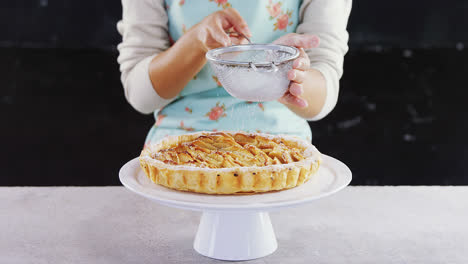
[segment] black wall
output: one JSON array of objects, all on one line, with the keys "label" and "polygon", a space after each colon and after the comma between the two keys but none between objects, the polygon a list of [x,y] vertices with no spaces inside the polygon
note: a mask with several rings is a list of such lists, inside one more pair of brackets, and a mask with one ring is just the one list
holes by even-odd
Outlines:
[{"label": "black wall", "polygon": [[[468,75],[467,28],[468,1],[381,1],[357,0],[354,4],[349,24],[350,50],[345,60],[345,74],[342,79],[339,103],[333,112],[323,120],[311,124],[315,145],[325,153],[336,157],[348,164],[354,173],[353,184],[375,185],[420,184],[450,185],[468,184],[468,177],[465,166],[468,162],[468,122],[466,116],[467,85],[465,79]],[[115,45],[120,41],[115,26],[122,13],[119,1],[53,1],[0,1],[0,24],[3,30],[0,39],[0,159],[3,170],[0,185],[119,185],[117,171],[123,163],[139,154],[146,133],[154,121],[152,117],[138,114],[125,101],[120,82]]]},{"label": "black wall", "polygon": [[[112,49],[119,42],[120,38],[116,30],[116,23],[121,17],[121,6],[118,0],[102,0],[98,1],[88,0],[37,0],[33,1],[19,0],[17,1],[1,1],[0,6],[0,20],[2,27],[2,33],[0,37],[0,46],[16,47],[77,48],[95,48]],[[468,43],[468,36],[466,28],[468,24],[468,1],[460,0],[441,1],[429,0],[415,0],[411,1],[401,0],[386,1],[364,0],[354,0],[353,7],[349,23],[350,41],[350,47],[355,50],[376,44],[390,47],[409,48],[421,48],[440,47],[453,48],[459,43]]]}]

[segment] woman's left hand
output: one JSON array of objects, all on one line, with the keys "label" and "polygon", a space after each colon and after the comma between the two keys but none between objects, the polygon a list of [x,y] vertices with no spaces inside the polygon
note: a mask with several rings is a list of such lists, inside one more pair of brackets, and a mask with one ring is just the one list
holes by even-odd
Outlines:
[{"label": "woman's left hand", "polygon": [[307,107],[308,105],[307,101],[301,98],[301,96],[304,92],[304,88],[302,84],[305,78],[305,76],[310,66],[310,59],[303,49],[316,48],[319,44],[319,38],[314,35],[291,33],[281,37],[272,43],[276,44],[280,44],[284,45],[293,46],[299,49],[300,53],[299,57],[293,62],[293,68],[289,71],[287,75],[289,80],[291,81],[288,90],[283,97],[281,97],[278,101],[284,104],[291,105],[303,108]]}]

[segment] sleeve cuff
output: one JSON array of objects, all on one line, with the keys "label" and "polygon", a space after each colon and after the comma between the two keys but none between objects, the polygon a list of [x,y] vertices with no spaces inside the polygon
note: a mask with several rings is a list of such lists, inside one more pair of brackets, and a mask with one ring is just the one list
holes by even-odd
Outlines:
[{"label": "sleeve cuff", "polygon": [[149,65],[151,61],[156,55],[152,55],[142,60],[132,69],[127,78],[125,85],[125,94],[128,102],[138,111],[142,113],[147,114],[154,112],[154,111],[163,107],[175,99],[165,99],[159,96],[153,87],[149,74]]}]

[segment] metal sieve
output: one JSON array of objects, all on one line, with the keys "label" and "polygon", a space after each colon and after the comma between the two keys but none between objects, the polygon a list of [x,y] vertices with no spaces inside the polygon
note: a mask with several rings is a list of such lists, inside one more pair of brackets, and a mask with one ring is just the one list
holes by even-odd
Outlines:
[{"label": "metal sieve", "polygon": [[288,71],[292,69],[292,63],[299,55],[299,50],[295,47],[273,44],[246,44],[244,45],[236,45],[214,49],[207,52],[206,57],[219,81],[228,93],[237,98],[250,101],[272,101],[278,99],[286,93],[289,83],[287,76]]}]

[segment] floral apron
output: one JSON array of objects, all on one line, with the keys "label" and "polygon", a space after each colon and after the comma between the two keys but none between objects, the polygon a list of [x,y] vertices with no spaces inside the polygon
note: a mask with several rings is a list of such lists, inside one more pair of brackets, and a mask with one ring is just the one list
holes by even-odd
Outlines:
[{"label": "floral apron", "polygon": [[[299,117],[279,102],[249,102],[232,97],[224,90],[207,64],[186,86],[174,101],[155,113],[156,122],[149,132],[145,143],[153,142],[169,135],[178,135],[193,131],[236,131],[259,132],[275,134],[288,134],[311,140],[311,132],[307,121]],[[271,0],[248,1],[244,0],[166,0],[166,8],[169,20],[169,32],[171,41],[176,41],[191,27],[213,12],[230,7],[236,8],[248,24],[253,36],[251,39],[253,43],[269,43],[287,33],[295,32],[298,21],[298,15],[300,0],[277,1]]]}]

